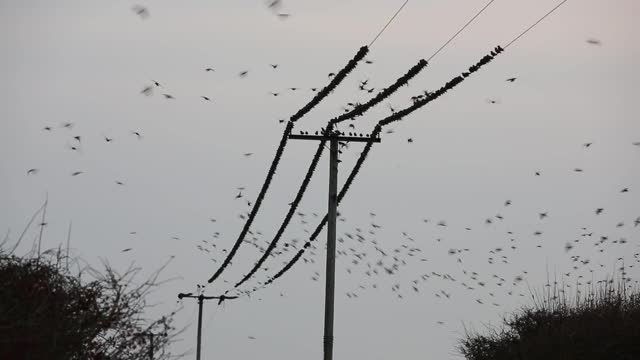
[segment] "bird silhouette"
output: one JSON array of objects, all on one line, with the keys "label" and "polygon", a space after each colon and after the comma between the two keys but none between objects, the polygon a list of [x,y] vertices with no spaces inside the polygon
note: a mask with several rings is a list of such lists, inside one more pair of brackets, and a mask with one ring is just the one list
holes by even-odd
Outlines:
[{"label": "bird silhouette", "polygon": [[268,8],[272,9],[275,8],[279,8],[281,5],[281,0],[273,0],[269,2],[268,7]]},{"label": "bird silhouette", "polygon": [[591,38],[589,39],[587,39],[586,42],[591,45],[599,46],[601,45],[601,41],[597,39]]},{"label": "bird silhouette", "polygon": [[136,131],[132,131],[131,133],[135,135],[136,135],[136,136],[138,139],[139,141],[142,137],[142,136],[140,132]]},{"label": "bird silhouette", "polygon": [[247,76],[249,71],[247,70],[243,70],[245,71],[241,71],[238,75],[239,77],[244,78]]},{"label": "bird silhouette", "polygon": [[149,17],[149,12],[147,8],[140,5],[136,5],[132,7],[132,9],[141,19],[145,19]]},{"label": "bird silhouette", "polygon": [[280,64],[270,64],[270,65],[273,69],[277,69],[279,65]]},{"label": "bird silhouette", "polygon": [[30,168],[32,169],[27,170],[26,174],[29,175],[33,175],[37,174],[39,170],[35,168]]},{"label": "bird silhouette", "polygon": [[506,79],[507,82],[512,82],[512,83],[516,81],[517,79],[517,77],[514,77]]},{"label": "bird silhouette", "polygon": [[208,97],[206,96],[202,96],[200,97],[206,101],[210,101],[212,100]]},{"label": "bird silhouette", "polygon": [[209,67],[210,68],[206,68],[205,71],[208,72],[215,72],[215,70],[214,69]]},{"label": "bird silhouette", "polygon": [[125,253],[123,252],[128,252],[132,250],[132,248],[126,248],[121,251],[122,252]]},{"label": "bird silhouette", "polygon": [[52,131],[52,128],[50,126],[46,126],[42,129],[45,131]]},{"label": "bird silhouette", "polygon": [[109,143],[113,141],[113,138],[110,138],[106,136],[104,138],[107,143]]},{"label": "bird silhouette", "polygon": [[75,172],[74,172],[70,175],[75,176],[77,176],[81,174],[83,174],[83,172],[81,171],[77,171]]},{"label": "bird silhouette", "polygon": [[153,93],[153,87],[151,86],[146,86],[141,90],[141,94],[145,95],[146,96],[151,96]]},{"label": "bird silhouette", "polygon": [[162,95],[166,98],[164,99],[172,100],[170,99],[175,99],[174,96],[173,96],[169,94],[164,94]]}]

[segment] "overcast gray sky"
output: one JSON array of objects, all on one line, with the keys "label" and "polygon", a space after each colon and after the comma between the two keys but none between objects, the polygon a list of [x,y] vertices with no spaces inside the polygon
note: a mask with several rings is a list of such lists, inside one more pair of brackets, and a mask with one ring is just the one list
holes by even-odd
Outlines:
[{"label": "overcast gray sky", "polygon": [[[259,0],[168,1],[4,0],[0,2],[0,230],[15,239],[49,192],[44,248],[64,243],[69,222],[73,221],[72,247],[75,254],[96,265],[101,258],[120,268],[133,261],[150,271],[176,256],[164,275],[179,278],[154,294],[158,312],[174,309],[176,292],[194,290],[217,270],[211,258],[221,260],[241,229],[248,199],[253,202],[272,159],[284,126],[277,119],[288,118],[312,97],[311,87],[320,87],[371,39],[401,4],[401,0],[284,0],[280,11],[292,15],[282,22]],[[619,257],[633,265],[640,231],[633,221],[640,216],[640,145],[638,94],[640,47],[640,4],[635,0],[570,0],[548,19],[451,92],[397,124],[374,149],[340,210],[346,220],[338,223],[339,251],[368,253],[357,265],[352,255],[337,259],[335,353],[337,359],[455,359],[455,344],[466,328],[481,328],[528,301],[528,286],[541,290],[549,272],[575,285],[579,275],[598,280],[620,267]],[[316,249],[313,263],[300,263],[270,287],[217,309],[212,302],[205,307],[204,358],[319,359],[322,349],[324,251]],[[328,99],[299,122],[296,129],[315,131],[349,102],[366,100],[370,95],[357,90],[359,82],[369,78],[369,87],[384,88],[422,58],[427,58],[487,2],[483,0],[412,0],[369,52],[373,64],[361,64]],[[469,67],[497,45],[504,45],[556,4],[556,0],[497,0],[408,86],[355,123],[359,132],[369,132],[374,123],[390,113],[387,103],[398,109],[410,105],[410,97],[424,90],[434,90]],[[254,227],[261,246],[271,239],[295,194],[315,147],[314,143],[291,141]],[[302,241],[326,209],[327,161],[324,157],[300,209],[307,217],[294,219],[282,242]],[[366,276],[367,262],[374,266],[380,257],[370,240],[408,262],[392,275]],[[222,279],[235,282],[261,255],[255,247],[245,243]],[[195,348],[196,303],[185,301],[179,322],[191,325],[175,352]],[[362,145],[353,144],[342,156],[341,180],[353,165]],[[292,255],[287,253],[270,260],[256,278],[262,281]],[[147,6],[150,16],[143,20],[130,9],[135,5]],[[161,84],[149,98],[139,93],[154,80]],[[196,249],[205,239],[217,246],[210,255]],[[574,272],[572,254],[592,261]],[[362,244],[343,235],[359,229],[367,240]],[[206,289],[212,295],[229,288],[222,280]],[[38,229],[32,229],[19,252],[27,252]],[[407,256],[402,244],[422,249],[415,257]],[[581,238],[570,253],[564,250],[565,243]],[[593,246],[601,235],[610,237],[603,246]],[[450,256],[448,250],[469,248],[468,252]],[[515,286],[512,280],[520,274],[527,280]],[[245,199],[234,199],[241,185]],[[382,227],[370,235],[372,221]],[[450,274],[456,282],[431,274]],[[73,122],[73,129],[61,128],[63,122]],[[637,266],[627,270],[637,280]],[[506,281],[498,287],[494,274]],[[38,174],[25,175],[33,167]]]}]

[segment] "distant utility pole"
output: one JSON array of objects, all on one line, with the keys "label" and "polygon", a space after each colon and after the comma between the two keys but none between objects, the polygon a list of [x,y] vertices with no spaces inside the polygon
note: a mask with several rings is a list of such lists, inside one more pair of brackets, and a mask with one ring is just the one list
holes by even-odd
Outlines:
[{"label": "distant utility pole", "polygon": [[324,140],[330,142],[329,183],[328,212],[327,243],[326,274],[325,301],[324,334],[324,360],[333,360],[334,299],[335,291],[335,265],[336,243],[336,231],[338,196],[337,190],[338,174],[338,148],[339,142],[372,142],[379,143],[381,138],[367,136],[363,137],[353,136],[345,136],[342,132],[334,131],[330,133],[325,133],[318,135],[296,135],[290,134],[289,138],[295,140]]},{"label": "distant utility pole", "polygon": [[201,342],[202,322],[203,304],[204,300],[218,299],[218,306],[224,301],[230,299],[236,299],[238,296],[227,296],[223,295],[217,296],[206,296],[202,294],[196,296],[191,293],[179,293],[178,296],[179,299],[188,298],[194,298],[198,300],[199,311],[198,314],[198,322],[197,341],[197,345],[196,360],[201,360]]},{"label": "distant utility pole", "polygon": [[154,336],[157,335],[151,332],[142,332],[135,335],[140,336],[149,336],[149,341],[150,339],[149,346],[149,352],[148,352],[150,360],[153,360],[154,356]]}]

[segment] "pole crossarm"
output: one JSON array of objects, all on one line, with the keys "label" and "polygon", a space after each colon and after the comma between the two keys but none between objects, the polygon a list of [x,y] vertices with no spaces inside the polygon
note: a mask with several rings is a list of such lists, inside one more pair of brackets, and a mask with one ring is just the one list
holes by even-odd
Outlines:
[{"label": "pole crossarm", "polygon": [[380,143],[381,141],[380,137],[371,136],[371,135],[359,137],[360,136],[352,136],[330,135],[310,135],[304,134],[298,135],[294,134],[290,134],[289,138],[293,140],[327,140],[325,141],[337,140],[341,142],[371,142]]},{"label": "pole crossarm", "polygon": [[206,300],[217,299],[219,300],[219,304],[226,300],[232,299],[236,299],[239,297],[237,296],[229,296],[225,295],[215,296],[206,296],[201,294],[199,295],[195,295],[192,293],[179,293],[178,296],[179,299],[187,298],[191,298],[198,299],[199,301]]},{"label": "pole crossarm", "polygon": [[224,295],[216,296],[206,296],[202,294],[196,295],[192,293],[179,293],[177,297],[181,300],[184,298],[193,298],[198,300],[198,318],[197,341],[196,360],[201,360],[201,346],[202,328],[202,324],[203,308],[204,300],[218,299],[218,305],[222,304],[223,301],[230,299],[235,299],[239,297],[235,296],[228,296]]}]

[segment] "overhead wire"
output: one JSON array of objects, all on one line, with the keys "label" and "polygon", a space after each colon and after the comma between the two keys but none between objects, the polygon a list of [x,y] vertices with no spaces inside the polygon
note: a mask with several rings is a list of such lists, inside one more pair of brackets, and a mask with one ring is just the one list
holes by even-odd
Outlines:
[{"label": "overhead wire", "polygon": [[[375,126],[371,134],[372,138],[378,137],[383,127],[394,122],[402,120],[406,116],[441,96],[461,83],[468,77],[490,62],[499,54],[503,52],[506,47],[511,45],[534,27],[564,4],[568,0],[564,0],[511,41],[504,48],[499,46],[479,60],[476,64],[472,65],[467,72],[464,72],[448,82],[438,90],[423,97],[411,106],[395,113],[379,121]],[[305,244],[283,268],[265,282],[262,287],[269,285],[286,273],[300,259],[307,249],[320,233],[326,224],[329,216],[325,215]],[[338,196],[338,205],[346,194],[365,161],[372,147],[373,142],[368,142],[342,188]],[[255,287],[253,291],[258,290]]]},{"label": "overhead wire", "polygon": [[554,12],[565,3],[569,0],[564,0],[548,12],[537,21],[526,29],[525,30],[506,45],[504,47],[505,49],[509,47],[512,44],[519,39],[536,26],[546,18]]},{"label": "overhead wire", "polygon": [[251,212],[238,238],[222,264],[214,274],[208,281],[209,284],[216,280],[229,264],[243,241],[255,217],[265,195],[283,152],[287,142],[288,134],[292,131],[294,123],[319,103],[323,99],[356,67],[357,63],[365,57],[371,46],[397,16],[408,2],[408,0],[406,0],[369,45],[361,47],[355,56],[332,80],[329,85],[324,88],[306,105],[291,117],[283,133],[279,148],[276,152],[276,156],[273,161],[264,184],[255,202]]},{"label": "overhead wire", "polygon": [[[315,154],[294,200],[290,205],[289,210],[276,234],[261,257],[247,274],[237,283],[234,286],[235,289],[249,279],[260,267],[269,256],[277,244],[291,220],[298,206],[302,199],[323,152],[326,143],[326,139],[322,139],[319,144]],[[427,66],[427,62],[422,59],[391,85],[381,91],[366,103],[357,105],[354,109],[333,119],[329,120],[328,125],[325,131],[328,134],[332,132],[335,125],[343,121],[360,116],[386,98],[390,96],[400,88],[405,85],[423,69]]]},{"label": "overhead wire", "polygon": [[401,11],[407,4],[409,0],[406,0],[402,5],[390,19],[383,27],[370,43],[369,46],[370,48],[375,42],[382,34],[397,16]]},{"label": "overhead wire", "polygon": [[[448,82],[438,90],[418,101],[411,106],[395,113],[390,116],[379,121],[370,136],[374,138],[380,134],[382,127],[396,121],[400,120],[423,106],[436,99],[462,82],[466,77],[491,61],[495,55],[487,55],[470,68],[469,75],[463,76],[458,76]],[[320,233],[327,222],[329,216],[325,215],[306,243],[284,267],[272,277],[265,282],[265,285],[269,285],[285,273],[299,260],[306,250],[317,237]],[[338,203],[339,205],[355,179],[368,155],[372,148],[373,142],[368,142],[342,188],[338,196]],[[496,55],[503,51],[499,46],[495,53]]]},{"label": "overhead wire", "polygon": [[437,50],[426,60],[428,61],[432,60],[435,56],[439,54],[441,50],[442,50],[452,41],[463,31],[479,16],[496,0],[491,0],[479,11],[463,26],[449,39]]},{"label": "overhead wire", "polygon": [[362,46],[356,54],[333,78],[328,85],[319,91],[312,100],[291,116],[286,126],[284,131],[274,158],[269,169],[267,176],[255,201],[252,209],[236,241],[223,262],[213,275],[209,278],[208,282],[211,283],[219,277],[229,264],[237,252],[252,224],[266,194],[281,158],[287,143],[288,137],[292,130],[296,121],[300,119],[319,103],[335,89],[368,53],[369,49],[367,46]]}]

